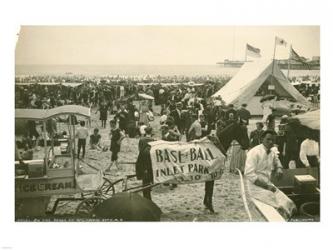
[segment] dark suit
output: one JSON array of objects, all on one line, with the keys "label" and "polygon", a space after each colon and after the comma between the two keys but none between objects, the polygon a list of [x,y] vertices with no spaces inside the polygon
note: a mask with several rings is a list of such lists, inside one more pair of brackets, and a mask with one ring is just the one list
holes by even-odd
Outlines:
[{"label": "dark suit", "polygon": [[140,152],[145,149],[145,148],[149,146],[149,144],[148,143],[153,141],[155,140],[151,137],[144,137],[140,139],[139,142],[139,152]]},{"label": "dark suit", "polygon": [[263,135],[264,130],[260,130],[260,131],[256,129],[257,130],[252,131],[250,134],[250,147],[252,148],[260,144],[261,144],[262,140],[261,139],[262,133]]},{"label": "dark suit", "polygon": [[170,115],[174,120],[175,124],[181,132],[182,130],[183,132],[183,128],[181,120],[181,111],[178,109],[174,109],[176,110],[172,110],[170,114]]},{"label": "dark suit", "polygon": [[243,108],[242,108],[238,110],[238,115],[240,119],[240,123],[244,125],[249,125],[249,119],[251,118],[251,114],[250,113],[247,109]]},{"label": "dark suit", "polygon": [[237,120],[238,118],[238,112],[237,111],[233,109],[228,109],[230,110],[227,110],[225,114],[226,120],[230,119],[229,118],[229,114],[232,113],[233,113],[234,117],[234,120]]}]

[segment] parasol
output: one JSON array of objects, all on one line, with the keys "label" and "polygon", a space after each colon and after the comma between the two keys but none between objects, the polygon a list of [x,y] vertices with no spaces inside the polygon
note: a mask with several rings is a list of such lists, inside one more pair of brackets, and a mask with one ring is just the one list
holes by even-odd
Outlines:
[{"label": "parasol", "polygon": [[104,201],[95,208],[93,212],[93,216],[98,219],[109,219],[123,221],[160,221],[161,211],[159,207],[154,203],[152,201],[145,198],[136,193],[118,193],[110,198]]},{"label": "parasol", "polygon": [[305,126],[311,129],[318,130],[320,130],[320,109],[317,110],[308,112],[298,115],[297,115],[292,118],[297,118],[301,125]]},{"label": "parasol", "polygon": [[138,96],[144,99],[150,100],[154,100],[154,97],[151,96],[143,93],[139,93]]}]

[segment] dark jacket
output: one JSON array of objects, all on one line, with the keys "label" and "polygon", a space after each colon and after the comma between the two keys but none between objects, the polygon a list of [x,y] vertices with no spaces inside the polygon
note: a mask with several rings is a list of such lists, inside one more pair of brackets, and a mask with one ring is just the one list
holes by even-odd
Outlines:
[{"label": "dark jacket", "polygon": [[175,123],[179,130],[182,126],[181,117],[181,112],[180,110],[178,114],[178,110],[176,108],[174,111],[173,109],[170,113],[170,116],[173,118]]},{"label": "dark jacket", "polygon": [[139,142],[138,149],[139,147],[139,152],[140,152],[145,149],[145,148],[149,146],[149,144],[148,143],[152,141],[153,141],[155,140],[151,137],[144,137],[140,139]]},{"label": "dark jacket", "polygon": [[257,130],[252,131],[250,134],[250,146],[251,148],[256,146],[260,144],[261,144],[262,140],[261,139],[262,133],[263,135],[264,130],[259,131],[259,130],[255,129]]},{"label": "dark jacket", "polygon": [[247,125],[249,125],[249,119],[251,118],[251,114],[250,113],[247,109],[243,108],[242,108],[238,110],[238,115],[240,120],[240,124]]}]

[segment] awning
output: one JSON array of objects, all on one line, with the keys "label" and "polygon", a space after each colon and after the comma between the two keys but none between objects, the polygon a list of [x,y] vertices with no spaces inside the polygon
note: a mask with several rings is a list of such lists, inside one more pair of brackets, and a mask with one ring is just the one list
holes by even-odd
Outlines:
[{"label": "awning", "polygon": [[38,120],[46,120],[56,116],[65,115],[78,115],[90,118],[91,112],[90,113],[90,108],[85,107],[76,105],[64,105],[66,106],[62,106],[51,109],[16,109],[15,112],[15,118],[17,119]]}]

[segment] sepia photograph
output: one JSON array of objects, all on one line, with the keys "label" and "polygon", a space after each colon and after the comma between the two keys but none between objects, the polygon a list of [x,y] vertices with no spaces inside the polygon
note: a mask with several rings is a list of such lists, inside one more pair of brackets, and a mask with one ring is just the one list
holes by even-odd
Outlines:
[{"label": "sepia photograph", "polygon": [[90,26],[22,25],[18,30],[15,57],[15,222],[266,222],[320,222],[320,25],[286,26],[161,26]]}]

